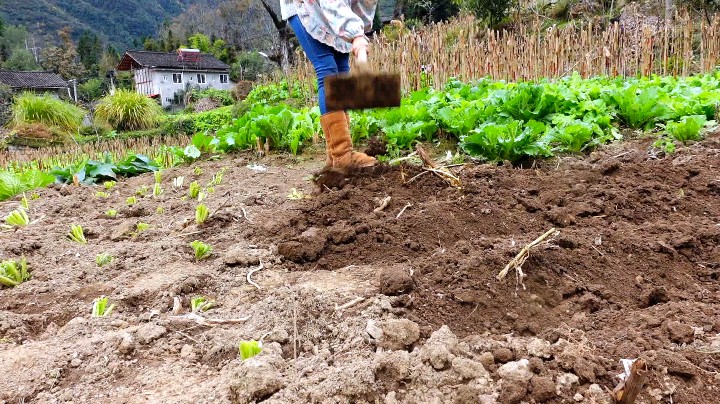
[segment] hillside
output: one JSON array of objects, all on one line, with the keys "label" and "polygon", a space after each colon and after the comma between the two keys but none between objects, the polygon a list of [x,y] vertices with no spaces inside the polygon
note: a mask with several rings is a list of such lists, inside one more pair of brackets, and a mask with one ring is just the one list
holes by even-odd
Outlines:
[{"label": "hillside", "polygon": [[132,43],[133,38],[155,34],[162,22],[174,18],[190,5],[197,3],[204,3],[210,6],[217,2],[213,0],[121,0],[111,1],[89,0],[0,0],[0,15],[7,24],[24,25],[39,38],[55,38],[55,33],[64,26],[73,27],[73,36],[79,36],[82,31],[87,29],[119,47],[123,47]]}]

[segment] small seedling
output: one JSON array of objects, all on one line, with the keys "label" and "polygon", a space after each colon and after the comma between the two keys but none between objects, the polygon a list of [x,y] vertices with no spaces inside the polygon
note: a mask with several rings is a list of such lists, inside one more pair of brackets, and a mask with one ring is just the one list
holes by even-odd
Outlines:
[{"label": "small seedling", "polygon": [[136,191],[136,195],[139,196],[145,196],[149,191],[148,187],[146,186],[142,186]]},{"label": "small seedling", "polygon": [[200,186],[197,181],[192,181],[194,182],[190,183],[188,194],[190,198],[195,199],[197,199],[199,194],[200,194]]},{"label": "small seedling", "polygon": [[38,200],[40,197],[39,193],[35,192],[33,192],[30,197],[31,200]]},{"label": "small seedling", "polygon": [[211,246],[201,241],[196,240],[190,243],[195,255],[196,261],[199,261],[208,257],[211,255],[213,250]]},{"label": "small seedling", "polygon": [[296,188],[292,188],[291,191],[292,192],[288,195],[288,199],[293,200],[299,200],[309,198],[309,196],[305,195],[302,191],[298,191]]},{"label": "small seedling", "polygon": [[126,202],[127,206],[131,206],[137,203],[137,199],[135,196],[131,196],[126,199]]},{"label": "small seedling", "polygon": [[159,197],[163,192],[163,190],[160,184],[158,183],[156,183],[153,188],[153,197]]},{"label": "small seedling", "polygon": [[220,185],[223,179],[224,174],[227,170],[226,168],[222,168],[217,172],[219,173],[214,174],[212,179],[208,185],[209,186],[213,186]]},{"label": "small seedling", "polygon": [[165,210],[162,206],[158,206],[156,209],[156,213],[158,214],[162,214],[166,211]]},{"label": "small seedling", "polygon": [[6,225],[3,227],[12,228],[19,228],[28,226],[30,223],[29,217],[23,208],[16,210],[12,211],[5,219]]},{"label": "small seedling", "polygon": [[207,198],[207,192],[199,192],[198,196],[197,197],[198,202],[200,202]]},{"label": "small seedling", "polygon": [[136,234],[139,234],[148,229],[150,226],[149,224],[141,222],[138,222],[136,225]]},{"label": "small seedling", "polygon": [[111,304],[108,308],[108,298],[104,296],[94,300],[92,312],[92,317],[106,317],[111,313],[115,306],[115,304]]},{"label": "small seedling", "polygon": [[13,260],[8,260],[0,262],[0,284],[10,287],[16,286],[30,278],[30,276],[27,270],[27,263],[24,257],[23,257],[20,262]]},{"label": "small seedling", "polygon": [[26,210],[29,210],[29,203],[27,198],[25,194],[23,192],[23,196],[21,200],[21,207]]},{"label": "small seedling", "polygon": [[113,218],[117,217],[117,210],[113,209],[110,209],[105,212],[105,215],[111,218]]},{"label": "small seedling", "polygon": [[155,182],[156,184],[160,184],[162,180],[162,173],[159,169],[157,172],[156,170],[154,174]]},{"label": "small seedling", "polygon": [[242,360],[246,360],[255,356],[262,352],[262,341],[249,340],[251,341],[241,341],[239,345],[239,352]]},{"label": "small seedling", "polygon": [[181,188],[183,186],[184,182],[184,177],[182,176],[178,176],[180,177],[175,177],[173,180],[173,186],[177,188]]},{"label": "small seedling", "polygon": [[111,195],[108,194],[110,193],[99,191],[95,193],[96,198],[97,197],[103,198],[107,198]]},{"label": "small seedling", "polygon": [[210,194],[215,192],[215,188],[211,186],[206,188],[207,193]]},{"label": "small seedling", "polygon": [[96,257],[96,263],[98,267],[102,267],[106,265],[111,263],[114,258],[112,255],[105,253],[101,253],[103,254],[98,254]]},{"label": "small seedling", "polygon": [[207,219],[209,215],[209,210],[206,205],[202,204],[201,204],[197,206],[195,216],[195,220],[198,225],[200,225],[204,224]]},{"label": "small seedling", "polygon": [[113,189],[117,183],[116,181],[107,181],[103,183],[106,190],[108,190],[108,191]]},{"label": "small seedling", "polygon": [[206,311],[215,306],[215,302],[211,300],[207,300],[204,296],[199,296],[191,299],[191,304],[192,312],[195,313],[201,311]]},{"label": "small seedling", "polygon": [[194,170],[194,174],[195,176],[199,176],[202,175],[203,171],[201,167],[195,167]]},{"label": "small seedling", "polygon": [[72,225],[71,227],[71,231],[69,235],[69,238],[73,241],[83,244],[87,244],[87,241],[84,235],[84,233],[83,229],[81,225]]}]

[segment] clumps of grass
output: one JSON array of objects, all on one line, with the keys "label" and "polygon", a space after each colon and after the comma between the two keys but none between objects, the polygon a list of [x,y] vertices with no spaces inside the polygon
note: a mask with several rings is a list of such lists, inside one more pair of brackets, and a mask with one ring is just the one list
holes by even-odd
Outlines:
[{"label": "clumps of grass", "polygon": [[95,193],[95,196],[101,198],[109,198],[109,193],[100,191],[99,191]]},{"label": "clumps of grass", "polygon": [[68,236],[70,240],[82,244],[87,244],[87,241],[84,234],[84,231],[81,225],[72,225],[71,227],[71,231]]},{"label": "clumps of grass", "polygon": [[112,255],[105,253],[101,253],[96,256],[96,263],[98,267],[102,267],[109,264],[113,261],[114,257]]},{"label": "clumps of grass", "polygon": [[5,217],[5,223],[4,227],[9,228],[20,228],[28,226],[30,224],[30,220],[24,208],[20,208],[11,212],[9,215]]},{"label": "clumps of grass", "polygon": [[12,108],[12,116],[11,121],[13,126],[20,126],[28,124],[40,124],[50,127],[57,128],[66,133],[77,133],[82,124],[83,119],[85,114],[84,110],[70,103],[58,99],[48,94],[44,95],[37,95],[29,92],[25,92],[15,97]]},{"label": "clumps of grass", "polygon": [[126,130],[130,131],[148,129],[157,127],[161,121],[163,114],[162,107],[157,102],[150,98],[131,90],[118,89],[114,95],[109,95],[101,99],[95,110],[95,117],[101,123],[108,124],[116,130]]},{"label": "clumps of grass", "polygon": [[192,312],[194,313],[207,311],[208,310],[215,306],[215,302],[213,300],[209,300],[203,296],[199,296],[191,299],[191,304]]},{"label": "clumps of grass", "polygon": [[200,186],[198,182],[197,181],[193,181],[190,185],[189,187],[188,196],[193,199],[197,199],[200,193]]},{"label": "clumps of grass", "polygon": [[23,257],[19,262],[15,260],[7,260],[0,262],[0,284],[9,287],[14,287],[29,279],[30,275],[27,269],[27,263],[25,258]]},{"label": "clumps of grass", "polygon": [[115,303],[108,306],[108,298],[104,296],[95,299],[93,304],[92,313],[92,317],[104,317],[109,316],[115,307]]},{"label": "clumps of grass", "polygon": [[105,215],[110,218],[116,218],[118,213],[117,210],[113,209],[110,209],[105,212]]},{"label": "clumps of grass", "polygon": [[206,205],[202,204],[201,204],[197,206],[195,214],[195,220],[197,225],[201,225],[205,223],[209,215],[209,210]]},{"label": "clumps of grass", "polygon": [[192,250],[193,249],[196,261],[199,261],[207,258],[213,253],[213,248],[209,245],[200,241],[196,240],[191,243]]}]

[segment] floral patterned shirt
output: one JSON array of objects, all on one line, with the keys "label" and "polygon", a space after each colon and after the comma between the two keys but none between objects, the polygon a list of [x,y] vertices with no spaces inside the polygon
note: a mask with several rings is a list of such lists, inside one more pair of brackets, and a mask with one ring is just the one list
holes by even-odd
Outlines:
[{"label": "floral patterned shirt", "polygon": [[343,53],[350,53],[353,39],[371,30],[378,0],[280,0],[282,18],[286,20],[293,16],[297,15],[305,28],[311,36],[322,43],[326,44]]}]

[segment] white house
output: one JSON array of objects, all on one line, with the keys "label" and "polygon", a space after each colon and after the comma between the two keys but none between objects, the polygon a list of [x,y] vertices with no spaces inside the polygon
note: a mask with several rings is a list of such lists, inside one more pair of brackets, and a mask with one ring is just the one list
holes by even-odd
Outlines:
[{"label": "white house", "polygon": [[132,71],[137,92],[151,97],[160,99],[163,106],[168,106],[174,102],[176,93],[181,90],[186,90],[196,87],[204,88],[209,87],[217,89],[228,90],[232,89],[233,84],[229,78],[230,67],[213,56],[209,54],[202,53],[195,49],[180,49],[175,53],[144,51],[126,51],[117,67],[117,71]]}]

